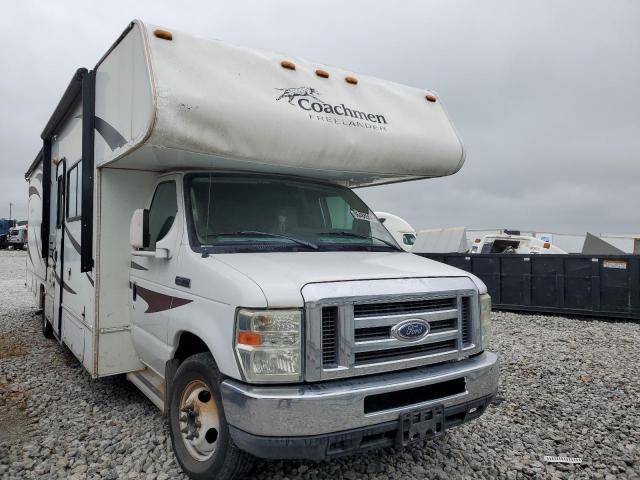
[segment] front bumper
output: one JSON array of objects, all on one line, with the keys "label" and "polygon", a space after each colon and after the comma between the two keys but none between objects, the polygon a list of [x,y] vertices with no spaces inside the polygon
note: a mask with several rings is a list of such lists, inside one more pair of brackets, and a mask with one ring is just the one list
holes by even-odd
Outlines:
[{"label": "front bumper", "polygon": [[371,437],[390,439],[397,428],[401,413],[437,406],[443,407],[446,427],[454,426],[477,417],[483,413],[497,389],[499,368],[497,356],[489,351],[458,362],[370,376],[293,386],[255,386],[229,379],[222,382],[221,390],[225,414],[234,440],[238,446],[258,456],[272,458],[307,458],[316,459],[383,445],[363,446],[361,440],[352,448],[338,448],[333,452],[331,446],[337,440]]}]

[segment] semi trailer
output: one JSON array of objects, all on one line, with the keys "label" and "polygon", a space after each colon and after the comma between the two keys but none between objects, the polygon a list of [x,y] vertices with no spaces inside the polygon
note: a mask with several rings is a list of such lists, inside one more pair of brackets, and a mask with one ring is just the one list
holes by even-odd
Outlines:
[{"label": "semi trailer", "polygon": [[403,446],[438,434],[483,415],[498,387],[498,358],[487,349],[492,304],[484,283],[467,272],[404,252],[356,192],[361,187],[451,175],[463,167],[463,146],[437,94],[272,52],[245,49],[133,21],[92,69],[78,68],[41,134],[43,147],[26,172],[29,190],[28,283],[42,312],[43,334],[65,344],[94,379],[123,374],[167,416],[173,450],[184,472],[192,478],[239,478],[255,457],[321,459],[387,446]]}]

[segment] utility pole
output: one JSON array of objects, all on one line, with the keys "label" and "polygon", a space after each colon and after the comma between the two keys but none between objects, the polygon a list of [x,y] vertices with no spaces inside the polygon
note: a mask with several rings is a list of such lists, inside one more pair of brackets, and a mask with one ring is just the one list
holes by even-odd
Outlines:
[{"label": "utility pole", "polygon": [[9,220],[13,219],[12,218],[12,204],[13,206],[12,202],[9,202],[10,208],[9,216]]}]

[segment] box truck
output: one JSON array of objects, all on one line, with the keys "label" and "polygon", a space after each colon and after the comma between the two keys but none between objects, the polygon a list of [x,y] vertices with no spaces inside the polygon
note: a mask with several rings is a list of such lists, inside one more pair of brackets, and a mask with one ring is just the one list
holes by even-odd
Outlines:
[{"label": "box truck", "polygon": [[28,284],[43,311],[42,333],[66,345],[94,378],[123,374],[167,415],[173,449],[181,467],[191,478],[232,478],[240,476],[254,457],[319,459],[419,441],[476,418],[485,411],[498,386],[498,356],[486,350],[491,306],[484,283],[466,272],[404,252],[356,192],[354,188],[454,174],[463,165],[463,148],[437,94],[274,53],[244,49],[133,21],[91,71],[83,68],[76,72],[40,136],[44,145],[26,173],[29,189]]}]

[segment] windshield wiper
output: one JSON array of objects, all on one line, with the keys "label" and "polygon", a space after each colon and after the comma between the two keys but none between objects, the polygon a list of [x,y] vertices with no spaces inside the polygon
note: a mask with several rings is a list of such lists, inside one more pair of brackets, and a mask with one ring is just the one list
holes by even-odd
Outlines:
[{"label": "windshield wiper", "polygon": [[368,236],[347,231],[331,231],[329,232],[320,232],[319,235],[329,235],[351,237],[365,239],[369,240],[370,239],[379,241],[396,250],[400,250],[399,247],[391,242],[379,237],[373,236]]},{"label": "windshield wiper", "polygon": [[224,232],[208,234],[207,237],[218,236],[249,236],[253,235],[264,236],[286,239],[301,245],[314,249],[319,249],[318,245],[304,240],[289,236],[285,235],[267,232],[257,231],[240,231],[236,232]]}]

